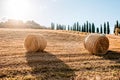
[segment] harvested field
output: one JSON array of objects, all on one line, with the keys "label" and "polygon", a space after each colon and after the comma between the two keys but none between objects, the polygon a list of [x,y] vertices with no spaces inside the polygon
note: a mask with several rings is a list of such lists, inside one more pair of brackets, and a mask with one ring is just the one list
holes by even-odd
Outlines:
[{"label": "harvested field", "polygon": [[[109,51],[104,55],[100,56],[88,54],[90,53],[84,48],[83,44],[84,38],[85,38],[87,34],[85,33],[66,31],[47,30],[37,29],[2,29],[1,27],[0,32],[0,80],[119,80],[120,78],[120,36],[111,35],[107,35],[108,39],[109,39],[110,43]],[[29,53],[25,51],[24,44],[24,38],[29,34],[33,34],[41,34],[46,38],[47,42],[47,46],[44,52],[33,52]]]}]

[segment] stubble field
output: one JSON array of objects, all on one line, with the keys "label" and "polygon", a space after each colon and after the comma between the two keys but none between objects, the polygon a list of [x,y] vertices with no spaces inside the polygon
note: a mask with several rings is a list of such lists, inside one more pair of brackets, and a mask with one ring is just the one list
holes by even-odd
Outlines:
[{"label": "stubble field", "polygon": [[[110,46],[108,51],[107,54],[103,55],[103,56],[92,55],[84,48],[83,43],[83,42],[85,38],[88,34],[84,33],[69,31],[62,31],[38,29],[39,30],[33,29],[0,29],[0,80],[120,80],[120,36],[116,36],[112,34],[108,35],[107,36],[110,42]],[[47,46],[44,52],[26,52],[26,51],[24,47],[24,41],[25,37],[29,34],[41,34],[46,38],[47,42]]]}]

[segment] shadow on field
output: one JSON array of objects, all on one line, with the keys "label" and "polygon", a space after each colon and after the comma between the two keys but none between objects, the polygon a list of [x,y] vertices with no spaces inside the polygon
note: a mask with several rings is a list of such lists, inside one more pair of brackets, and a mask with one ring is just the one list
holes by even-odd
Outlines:
[{"label": "shadow on field", "polygon": [[113,60],[117,62],[118,63],[120,63],[120,52],[116,51],[109,50],[105,55],[98,55],[104,58],[105,59]]},{"label": "shadow on field", "polygon": [[30,66],[32,70],[30,73],[30,74],[36,78],[38,80],[73,80],[75,75],[74,71],[67,65],[62,61],[59,59],[54,55],[48,52],[44,51],[45,52],[27,52],[26,55],[26,59],[28,63],[29,67]]}]

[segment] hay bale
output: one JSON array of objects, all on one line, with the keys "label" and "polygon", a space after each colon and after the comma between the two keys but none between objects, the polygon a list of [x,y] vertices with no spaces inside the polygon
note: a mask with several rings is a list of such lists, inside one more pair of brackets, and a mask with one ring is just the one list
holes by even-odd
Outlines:
[{"label": "hay bale", "polygon": [[86,37],[84,41],[84,46],[90,53],[95,54],[105,54],[107,51],[109,47],[109,42],[108,38],[104,35],[103,34],[99,34],[93,33],[95,34],[91,34]]},{"label": "hay bale", "polygon": [[31,52],[42,51],[46,48],[47,44],[47,42],[44,38],[43,36],[39,35],[29,35],[25,38],[24,42],[24,46],[28,52]]},{"label": "hay bale", "polygon": [[115,28],[115,35],[118,35],[120,32],[120,28]]}]

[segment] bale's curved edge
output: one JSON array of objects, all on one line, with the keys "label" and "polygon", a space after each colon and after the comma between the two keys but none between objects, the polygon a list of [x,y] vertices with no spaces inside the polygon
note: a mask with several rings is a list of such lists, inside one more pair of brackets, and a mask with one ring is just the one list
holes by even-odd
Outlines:
[{"label": "bale's curved edge", "polygon": [[86,50],[87,49],[91,54],[105,54],[107,51],[109,47],[109,40],[108,39],[105,35],[101,34],[93,33],[89,35],[85,38],[84,42],[84,46]]},{"label": "bale's curved edge", "polygon": [[47,44],[47,42],[43,36],[41,35],[34,35],[36,34],[32,35],[34,34],[29,34],[25,39],[24,41],[24,45],[25,49],[29,52],[33,52],[42,51],[46,48]]}]

